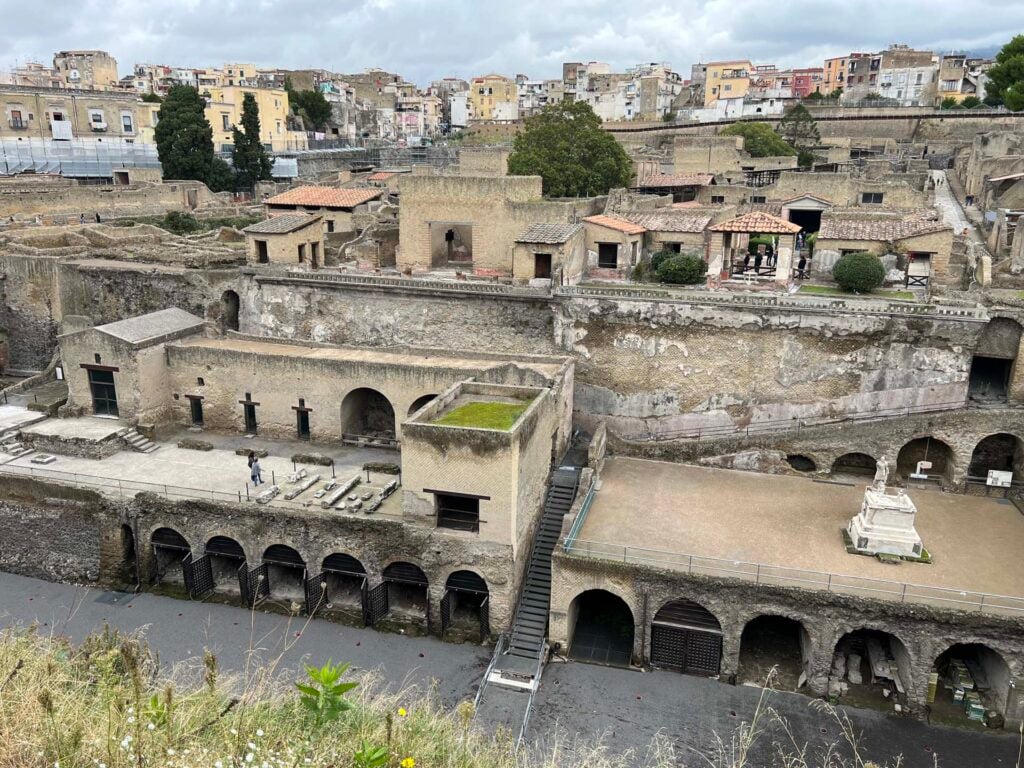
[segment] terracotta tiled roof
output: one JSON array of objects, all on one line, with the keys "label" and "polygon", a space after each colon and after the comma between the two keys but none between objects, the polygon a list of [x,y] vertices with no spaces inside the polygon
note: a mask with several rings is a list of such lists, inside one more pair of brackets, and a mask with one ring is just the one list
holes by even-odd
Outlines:
[{"label": "terracotta tiled roof", "polygon": [[396,172],[383,171],[379,171],[371,174],[367,177],[367,181],[385,181],[396,175]]},{"label": "terracotta tiled roof", "polygon": [[895,241],[920,235],[952,229],[940,219],[936,218],[934,212],[929,212],[929,216],[919,213],[901,217],[881,218],[865,218],[833,216],[823,216],[818,236],[819,240],[827,239],[879,241]]},{"label": "terracotta tiled roof", "polygon": [[711,220],[711,215],[689,213],[685,211],[676,211],[669,210],[661,212],[637,213],[628,215],[630,220],[648,230],[655,231],[686,233],[702,233],[707,227]]},{"label": "terracotta tiled roof", "polygon": [[695,173],[691,174],[659,174],[648,176],[638,181],[635,187],[665,187],[688,186],[705,186],[711,184],[714,178],[712,174],[706,174]]},{"label": "terracotta tiled roof", "polygon": [[800,226],[779,217],[759,211],[753,211],[736,218],[711,226],[710,230],[714,232],[743,232],[763,234],[794,234],[802,230]]},{"label": "terracotta tiled roof", "polygon": [[257,234],[281,234],[294,231],[321,219],[321,217],[302,213],[291,213],[274,216],[247,227],[242,231]]},{"label": "terracotta tiled roof", "polygon": [[516,242],[531,243],[560,244],[565,242],[582,229],[582,224],[548,224],[542,223],[532,225],[518,238]]},{"label": "terracotta tiled roof", "polygon": [[382,190],[366,188],[341,188],[314,186],[300,186],[265,200],[268,205],[298,205],[310,207],[352,208],[382,196]]},{"label": "terracotta tiled roof", "polygon": [[616,216],[600,215],[584,217],[583,221],[605,227],[622,232],[628,235],[643,234],[646,230],[642,227],[630,221]]}]

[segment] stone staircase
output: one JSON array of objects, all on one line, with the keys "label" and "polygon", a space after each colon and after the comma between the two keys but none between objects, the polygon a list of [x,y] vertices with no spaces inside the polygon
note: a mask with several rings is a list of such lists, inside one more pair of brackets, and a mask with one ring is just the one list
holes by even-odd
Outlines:
[{"label": "stone staircase", "polygon": [[17,458],[32,453],[32,449],[26,446],[18,440],[18,432],[10,432],[0,437],[0,451],[15,458]]},{"label": "stone staircase", "polygon": [[552,474],[539,526],[535,536],[522,591],[513,621],[507,650],[498,658],[490,677],[490,682],[514,687],[535,686],[539,681],[534,679],[545,649],[551,585],[551,557],[562,527],[562,519],[571,507],[576,495],[579,479],[579,469],[562,467]]},{"label": "stone staircase", "polygon": [[128,428],[118,433],[121,438],[132,450],[142,453],[151,453],[157,450],[159,446],[142,435],[134,428]]}]

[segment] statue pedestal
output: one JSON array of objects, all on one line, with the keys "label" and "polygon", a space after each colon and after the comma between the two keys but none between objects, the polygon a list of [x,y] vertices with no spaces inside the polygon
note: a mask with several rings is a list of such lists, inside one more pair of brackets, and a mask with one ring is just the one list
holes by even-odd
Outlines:
[{"label": "statue pedestal", "polygon": [[846,529],[854,550],[859,553],[868,555],[885,554],[917,558],[922,557],[923,543],[915,528],[916,507],[909,497],[900,491],[890,494],[883,489],[873,486],[865,489],[863,502],[859,514],[852,518]]}]

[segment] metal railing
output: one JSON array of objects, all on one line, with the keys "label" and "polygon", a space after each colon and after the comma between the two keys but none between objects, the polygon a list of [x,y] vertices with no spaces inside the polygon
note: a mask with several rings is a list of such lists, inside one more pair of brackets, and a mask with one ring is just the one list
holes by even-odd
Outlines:
[{"label": "metal railing", "polygon": [[270,281],[281,280],[360,285],[375,287],[388,287],[429,291],[453,291],[488,294],[540,296],[551,295],[547,289],[523,287],[502,283],[473,280],[436,280],[407,277],[350,274],[323,271],[289,272],[282,275],[257,275],[257,281]]},{"label": "metal railing", "polygon": [[116,494],[119,498],[131,498],[139,493],[146,492],[153,493],[169,499],[192,499],[231,502],[241,502],[248,499],[246,491],[230,492],[177,486],[170,484],[154,483],[105,477],[34,467],[27,467],[7,464],[0,466],[0,475],[27,477],[44,480],[52,480],[71,485],[75,487]]},{"label": "metal railing", "polygon": [[792,433],[833,424],[896,418],[919,414],[963,409],[969,406],[964,400],[951,401],[898,408],[857,411],[828,416],[786,419],[756,422],[743,426],[734,424],[715,426],[685,428],[633,435],[619,435],[624,440],[640,442],[654,442],[683,439],[691,439],[696,441],[717,439],[725,437],[746,437],[771,434]]},{"label": "metal railing", "polygon": [[858,597],[865,597],[951,609],[1024,618],[1024,598],[847,575],[796,568],[649,549],[576,539],[569,541],[567,536],[562,548],[569,555],[606,559],[618,562],[669,568],[690,574],[723,578],[733,578],[763,586],[799,587]]},{"label": "metal railing", "polygon": [[623,286],[604,286],[577,285],[556,287],[555,296],[590,298],[652,299],[703,305],[763,308],[771,307],[793,311],[822,310],[833,312],[842,311],[857,314],[911,315],[980,321],[988,321],[988,313],[983,307],[951,304],[930,304],[907,301],[869,298],[849,298],[821,296],[777,294],[743,294],[728,292],[697,291],[664,287],[654,288]]}]

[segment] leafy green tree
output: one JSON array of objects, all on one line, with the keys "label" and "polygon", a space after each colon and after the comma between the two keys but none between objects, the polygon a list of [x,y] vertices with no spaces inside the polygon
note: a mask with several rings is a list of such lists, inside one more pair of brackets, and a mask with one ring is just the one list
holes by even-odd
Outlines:
[{"label": "leafy green tree", "polygon": [[271,160],[261,140],[258,104],[253,93],[246,93],[243,99],[241,120],[242,131],[236,125],[233,129],[233,138],[232,159],[237,176],[238,184],[242,187],[250,189],[259,181],[271,178]]},{"label": "leafy green tree", "polygon": [[744,138],[744,148],[753,157],[788,156],[798,155],[797,150],[776,133],[767,122],[738,122],[721,131],[720,135],[733,136],[740,136]]},{"label": "leafy green tree", "polygon": [[845,254],[835,263],[832,272],[834,278],[843,290],[859,293],[868,293],[883,284],[885,277],[885,270],[879,257],[866,252]]},{"label": "leafy green tree", "polygon": [[967,109],[971,109],[982,105],[983,102],[975,96],[966,96],[960,103],[963,108]]},{"label": "leafy green tree", "polygon": [[842,97],[843,93],[843,87],[836,87],[828,96],[828,98],[834,100],[838,101]]},{"label": "leafy green tree", "polygon": [[945,110],[958,108],[959,105],[957,100],[953,97],[944,97],[941,101],[939,106],[940,110]]},{"label": "leafy green tree", "polygon": [[707,272],[707,266],[701,257],[694,254],[675,254],[660,262],[655,271],[659,282],[674,284],[696,284],[703,281]]},{"label": "leafy green tree", "polygon": [[152,92],[144,93],[141,99],[143,102],[152,103],[162,103],[163,100],[161,98],[158,94]]},{"label": "leafy green tree", "polygon": [[212,129],[205,116],[205,102],[196,88],[184,85],[176,85],[170,89],[158,112],[158,122],[155,129],[155,139],[164,179],[204,181],[213,191],[222,191],[231,187],[226,181],[223,169],[226,165],[215,156],[212,135]]},{"label": "leafy green tree", "polygon": [[622,146],[609,132],[602,130],[600,120],[589,105],[583,102],[557,102],[525,120],[524,130],[516,136],[508,163],[508,170],[511,175],[540,175],[543,179],[543,193],[550,197],[571,197],[601,195],[616,187],[628,186],[632,177],[632,163]]},{"label": "leafy green tree", "polygon": [[985,102],[993,106],[1004,105],[1012,111],[1024,110],[1024,34],[1016,36],[1006,44],[996,56],[996,64],[987,71],[986,95]]},{"label": "leafy green tree", "polygon": [[812,149],[820,143],[820,134],[816,122],[807,109],[802,103],[798,103],[786,111],[779,123],[778,132],[789,145],[797,150],[798,164],[802,167],[812,167],[814,160],[814,155]]},{"label": "leafy green tree", "polygon": [[323,129],[332,120],[332,109],[322,92],[316,90],[297,92],[298,106],[298,111],[308,122],[311,126]]}]

